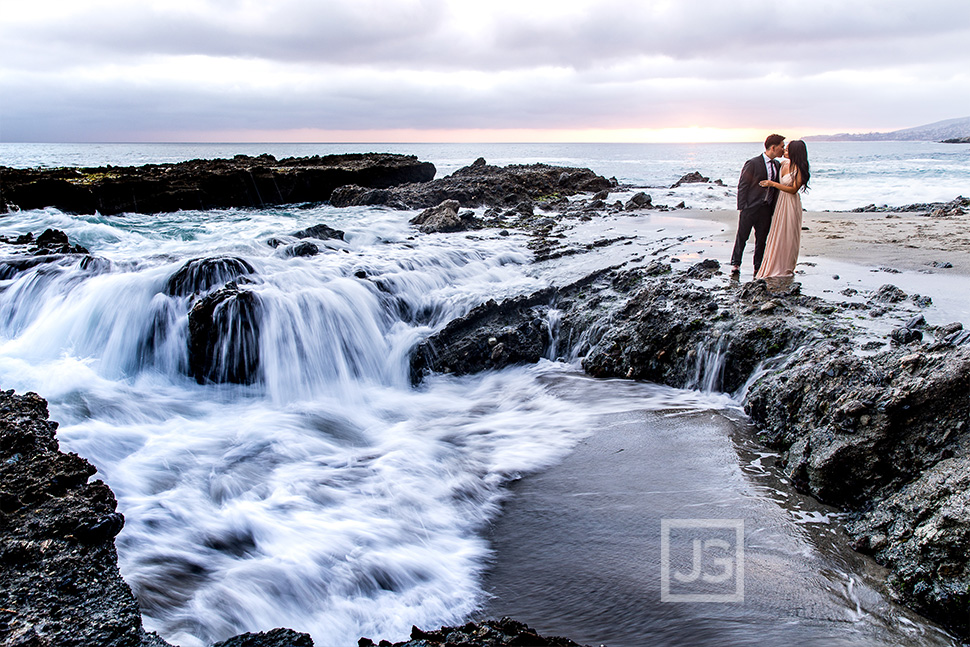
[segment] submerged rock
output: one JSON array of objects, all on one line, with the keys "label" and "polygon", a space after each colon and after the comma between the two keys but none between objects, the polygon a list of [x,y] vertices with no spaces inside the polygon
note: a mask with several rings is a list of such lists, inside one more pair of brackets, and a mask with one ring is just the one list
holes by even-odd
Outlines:
[{"label": "submerged rock", "polygon": [[262,314],[260,300],[254,292],[241,289],[233,282],[197,302],[188,314],[189,350],[189,374],[199,382],[251,384],[259,380],[260,352],[259,342]]},{"label": "submerged rock", "polygon": [[237,257],[222,256],[218,257],[195,259],[188,261],[170,277],[166,284],[165,293],[171,296],[187,296],[195,294],[203,294],[216,287],[220,287],[231,281],[237,281],[242,277],[252,275],[255,271],[252,265],[243,259]]},{"label": "submerged rock", "polygon": [[333,239],[344,240],[345,232],[330,227],[323,223],[321,223],[291,234],[296,238],[300,239],[313,238],[321,240]]}]

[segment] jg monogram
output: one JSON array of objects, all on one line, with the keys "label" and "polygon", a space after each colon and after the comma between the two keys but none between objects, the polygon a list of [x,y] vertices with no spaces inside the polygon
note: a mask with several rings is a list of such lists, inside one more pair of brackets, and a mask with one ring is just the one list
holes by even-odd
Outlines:
[{"label": "jg monogram", "polygon": [[[666,519],[661,521],[661,602],[742,602],[744,597],[743,578],[743,557],[744,545],[743,520],[693,519]],[[685,556],[690,555],[690,569],[672,571],[671,558],[673,554],[676,563],[683,563]]]}]

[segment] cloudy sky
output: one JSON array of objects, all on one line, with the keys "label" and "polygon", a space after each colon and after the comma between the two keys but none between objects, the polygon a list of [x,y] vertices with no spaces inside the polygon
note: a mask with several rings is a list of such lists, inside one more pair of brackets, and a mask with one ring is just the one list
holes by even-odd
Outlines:
[{"label": "cloudy sky", "polygon": [[0,0],[0,141],[758,141],[770,130],[788,135],[893,130],[970,114],[970,0],[557,0]]}]

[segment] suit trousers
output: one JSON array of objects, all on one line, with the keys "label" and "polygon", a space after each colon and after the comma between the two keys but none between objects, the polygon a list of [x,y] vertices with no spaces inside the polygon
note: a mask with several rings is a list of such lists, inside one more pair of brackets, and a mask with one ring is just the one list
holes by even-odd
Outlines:
[{"label": "suit trousers", "polygon": [[752,230],[755,232],[754,269],[755,274],[759,270],[764,254],[773,213],[773,205],[767,202],[751,208],[740,211],[738,230],[731,260],[733,266],[740,267],[745,246]]}]

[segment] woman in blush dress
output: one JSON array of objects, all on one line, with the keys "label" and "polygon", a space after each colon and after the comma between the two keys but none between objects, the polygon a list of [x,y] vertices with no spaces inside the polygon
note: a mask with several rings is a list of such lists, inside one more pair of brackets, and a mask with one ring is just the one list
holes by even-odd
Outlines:
[{"label": "woman in blush dress", "polygon": [[799,251],[802,221],[802,208],[799,190],[807,190],[810,173],[806,144],[800,140],[793,140],[786,147],[780,173],[780,182],[765,180],[760,182],[760,186],[778,189],[779,193],[766,243],[765,254],[761,265],[755,278],[782,277],[793,277]]}]

